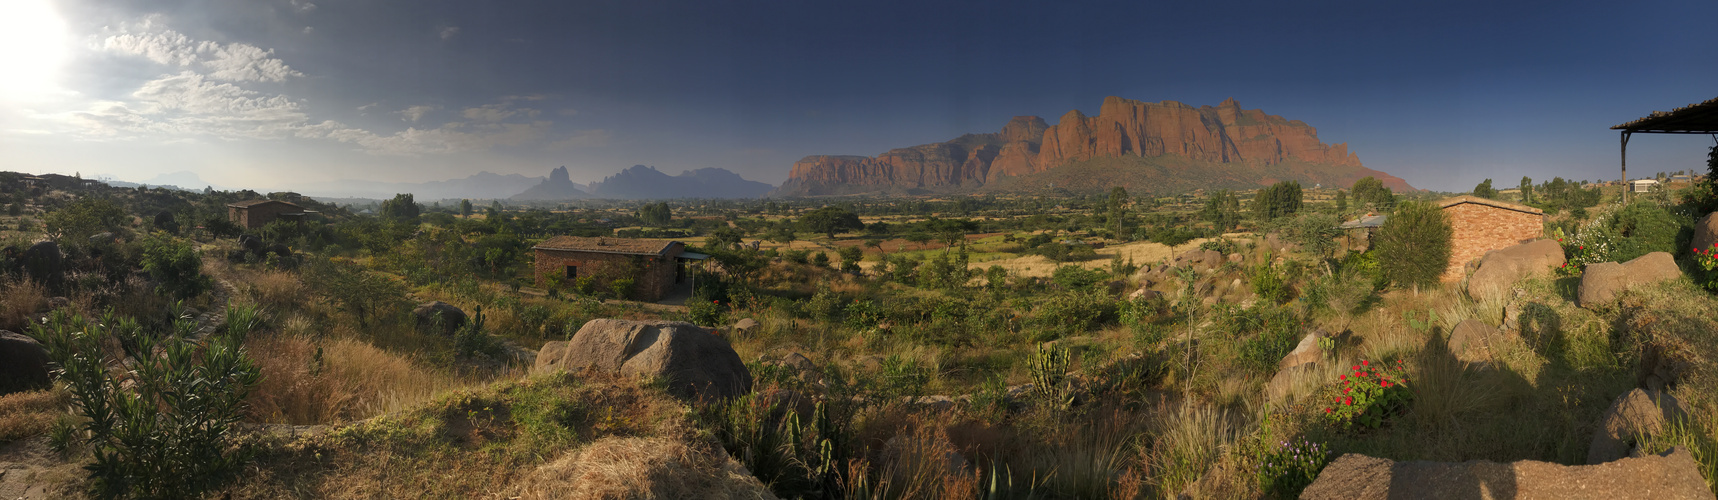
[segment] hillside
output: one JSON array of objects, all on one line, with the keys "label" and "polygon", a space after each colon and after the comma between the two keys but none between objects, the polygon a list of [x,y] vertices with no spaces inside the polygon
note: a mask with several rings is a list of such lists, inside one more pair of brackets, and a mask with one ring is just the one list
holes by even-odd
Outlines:
[{"label": "hillside", "polygon": [[678,175],[671,176],[652,167],[641,165],[635,165],[591,185],[591,192],[595,197],[611,199],[730,198],[757,198],[769,192],[775,187],[765,183],[747,180],[732,172],[721,168],[707,168],[685,171]]},{"label": "hillside", "polygon": [[789,178],[772,196],[797,196],[871,193],[945,193],[1006,190],[1015,191],[1063,179],[1070,189],[1105,189],[1114,185],[1155,192],[1224,187],[1237,188],[1255,187],[1286,179],[1345,185],[1366,176],[1376,177],[1396,191],[1414,190],[1400,178],[1366,168],[1345,144],[1320,143],[1316,129],[1300,121],[1241,108],[1234,99],[1198,108],[1172,101],[1152,103],[1112,97],[1106,99],[1097,117],[1070,110],[1054,126],[1035,116],[1016,116],[997,133],[969,134],[950,141],[891,150],[875,157],[813,155],[795,162]]}]

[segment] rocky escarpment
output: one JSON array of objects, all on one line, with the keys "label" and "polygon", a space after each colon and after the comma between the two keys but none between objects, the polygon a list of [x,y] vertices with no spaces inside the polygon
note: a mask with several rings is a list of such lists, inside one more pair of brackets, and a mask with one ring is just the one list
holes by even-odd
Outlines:
[{"label": "rocky escarpment", "polygon": [[[1300,121],[1244,109],[1232,98],[1216,106],[1195,107],[1172,101],[1150,103],[1109,96],[1095,117],[1071,110],[1054,126],[1035,116],[1016,116],[997,133],[965,135],[952,141],[895,149],[874,157],[814,155],[795,162],[789,178],[774,194],[784,196],[925,190],[942,191],[977,188],[1011,177],[1031,176],[1089,160],[1112,158],[1173,158],[1199,166],[1245,165],[1253,168],[1240,173],[1226,170],[1214,178],[1227,183],[1262,184],[1289,179],[1345,185],[1370,174],[1396,190],[1413,189],[1399,178],[1365,168],[1345,144],[1328,145],[1319,141],[1316,129]],[[1296,168],[1269,169],[1292,163]]]}]

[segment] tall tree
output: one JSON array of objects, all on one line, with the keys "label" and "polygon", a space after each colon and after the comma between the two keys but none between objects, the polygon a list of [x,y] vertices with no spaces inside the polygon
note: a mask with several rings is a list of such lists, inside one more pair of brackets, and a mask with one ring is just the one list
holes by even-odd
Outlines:
[{"label": "tall tree", "polygon": [[1371,176],[1367,176],[1355,182],[1351,189],[1352,197],[1356,203],[1366,205],[1370,210],[1385,211],[1394,206],[1394,194],[1388,187],[1383,186],[1382,182]]},{"label": "tall tree", "polygon": [[1452,228],[1447,216],[1438,205],[1422,202],[1406,202],[1393,213],[1379,230],[1376,243],[1380,268],[1391,281],[1401,286],[1428,286],[1435,283],[1448,267],[1452,248]]},{"label": "tall tree", "polygon": [[1201,219],[1212,223],[1217,231],[1221,232],[1233,229],[1240,219],[1238,198],[1230,190],[1218,190],[1212,194],[1199,214]]},{"label": "tall tree", "polygon": [[1344,214],[1347,210],[1347,196],[1345,191],[1341,189],[1338,189],[1335,194],[1334,201],[1335,210],[1338,215]]},{"label": "tall tree", "polygon": [[464,217],[469,217],[473,212],[473,205],[469,199],[462,199],[460,206],[460,214]]},{"label": "tall tree", "polygon": [[1117,239],[1122,239],[1122,222],[1126,213],[1126,206],[1128,202],[1128,194],[1125,188],[1121,186],[1114,186],[1110,192],[1108,199],[1109,217],[1114,221],[1115,227],[1115,235]]},{"label": "tall tree", "polygon": [[1533,188],[1534,184],[1531,178],[1525,176],[1521,179],[1519,188],[1522,203],[1534,203]]},{"label": "tall tree", "polygon": [[1261,221],[1270,221],[1280,217],[1291,215],[1299,211],[1303,200],[1302,189],[1297,181],[1282,181],[1260,191],[1254,199],[1253,209]]},{"label": "tall tree", "polygon": [[837,232],[862,229],[864,225],[852,211],[839,207],[823,207],[807,213],[799,218],[799,223],[808,230],[824,234],[832,240]]}]

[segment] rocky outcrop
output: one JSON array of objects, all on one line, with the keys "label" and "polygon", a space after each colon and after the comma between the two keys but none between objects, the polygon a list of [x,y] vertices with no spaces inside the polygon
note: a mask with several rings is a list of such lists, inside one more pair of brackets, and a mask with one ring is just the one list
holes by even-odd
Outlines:
[{"label": "rocky outcrop", "polygon": [[1492,327],[1477,319],[1468,319],[1459,323],[1451,332],[1448,343],[1449,351],[1462,361],[1484,361],[1494,343],[1498,342],[1502,335],[1497,328]]},{"label": "rocky outcrop", "polygon": [[1568,466],[1531,460],[1503,463],[1478,460],[1457,463],[1412,461],[1400,462],[1357,454],[1345,454],[1326,467],[1300,497],[1304,500],[1341,500],[1498,499],[1531,499],[1564,500],[1634,498],[1713,499],[1713,495],[1706,485],[1690,452],[1681,447],[1666,453],[1619,460],[1597,465]]},{"label": "rocky outcrop", "polygon": [[724,398],[750,392],[753,378],[735,351],[710,330],[689,323],[664,321],[635,321],[612,319],[597,319],[586,323],[568,342],[547,342],[540,351],[532,373],[544,373],[562,370],[575,371],[589,368],[629,376],[666,378],[670,393],[692,400]]},{"label": "rocky outcrop", "polygon": [[758,198],[771,191],[775,186],[766,183],[748,180],[733,172],[720,168],[704,168],[684,171],[678,175],[671,176],[652,167],[643,165],[636,165],[590,185],[590,196],[607,199],[665,199],[688,198]]},{"label": "rocky outcrop", "polygon": [[1584,271],[1578,290],[1578,302],[1581,307],[1588,308],[1607,303],[1615,299],[1617,295],[1626,290],[1638,286],[1676,279],[1682,275],[1681,271],[1670,254],[1665,252],[1653,252],[1621,264],[1610,262],[1588,265]]},{"label": "rocky outcrop", "polygon": [[565,165],[552,170],[549,176],[535,186],[510,197],[509,200],[516,201],[546,201],[588,198],[588,194],[572,183]]},{"label": "rocky outcrop", "polygon": [[[774,194],[780,196],[818,195],[921,190],[945,191],[982,186],[1006,178],[1036,174],[1086,160],[1126,157],[1172,157],[1204,165],[1241,164],[1268,167],[1243,179],[1227,179],[1237,185],[1262,185],[1288,179],[1346,185],[1365,176],[1374,176],[1396,191],[1413,190],[1402,179],[1365,168],[1345,144],[1328,145],[1319,141],[1316,129],[1302,122],[1243,108],[1232,98],[1214,106],[1195,107],[1172,101],[1152,103],[1109,96],[1094,117],[1073,109],[1052,126],[1037,116],[1016,116],[997,133],[966,135],[951,141],[896,149],[877,156],[807,156],[794,164],[789,179]],[[1296,168],[1267,168],[1294,163]],[[1150,191],[1150,185],[1132,187]]]},{"label": "rocky outcrop", "polygon": [[1659,432],[1668,421],[1686,417],[1678,401],[1668,394],[1651,392],[1637,388],[1618,397],[1602,416],[1589,448],[1587,464],[1601,464],[1628,457],[1638,435],[1649,435]]},{"label": "rocky outcrop", "polygon": [[432,301],[418,306],[412,312],[417,324],[421,328],[433,329],[444,335],[451,335],[464,325],[468,319],[466,313],[455,306],[441,301]]},{"label": "rocky outcrop", "polygon": [[1316,374],[1315,370],[1317,363],[1325,355],[1318,341],[1327,335],[1321,330],[1316,330],[1305,335],[1294,349],[1279,362],[1279,370],[1267,384],[1266,395],[1272,401],[1280,400],[1292,392],[1299,379]]},{"label": "rocky outcrop", "polygon": [[43,346],[30,337],[0,329],[0,395],[29,389],[45,387],[49,384],[49,359]]},{"label": "rocky outcrop", "polygon": [[1484,297],[1502,297],[1517,281],[1531,276],[1551,273],[1553,268],[1565,263],[1563,248],[1555,240],[1541,239],[1485,253],[1479,262],[1479,267],[1468,280],[1467,290],[1469,295],[1477,299]]}]

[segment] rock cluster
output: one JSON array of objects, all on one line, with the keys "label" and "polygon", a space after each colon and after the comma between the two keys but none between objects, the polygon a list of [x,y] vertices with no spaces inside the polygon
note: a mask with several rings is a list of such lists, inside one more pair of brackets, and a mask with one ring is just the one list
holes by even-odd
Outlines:
[{"label": "rock cluster", "polygon": [[1478,268],[1468,280],[1467,293],[1475,299],[1502,297],[1517,282],[1528,277],[1547,274],[1565,262],[1563,248],[1554,240],[1542,239],[1488,252],[1479,261]]}]

